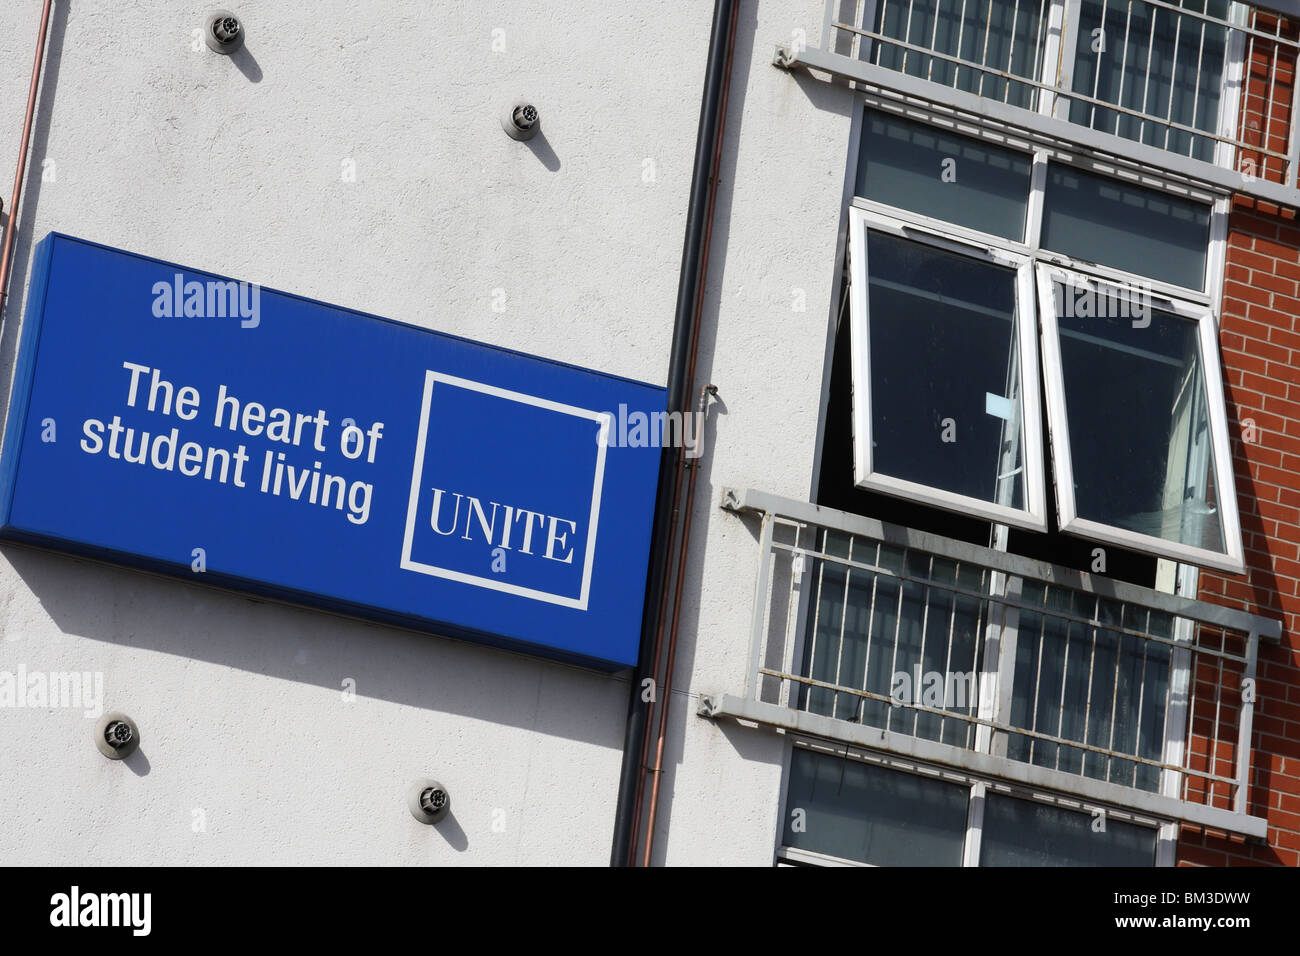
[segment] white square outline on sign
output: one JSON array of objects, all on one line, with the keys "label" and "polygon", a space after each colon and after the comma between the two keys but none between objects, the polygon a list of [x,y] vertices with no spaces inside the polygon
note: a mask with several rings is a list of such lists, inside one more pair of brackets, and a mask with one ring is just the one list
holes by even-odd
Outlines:
[{"label": "white square outline on sign", "polygon": [[[612,421],[611,413],[593,411],[524,394],[427,369],[400,568],[585,611],[588,603],[608,437]],[[571,416],[593,420],[600,424],[597,439],[597,459],[581,591],[577,599],[412,561],[411,555],[418,502],[424,462],[433,388],[436,381],[461,388]]]}]

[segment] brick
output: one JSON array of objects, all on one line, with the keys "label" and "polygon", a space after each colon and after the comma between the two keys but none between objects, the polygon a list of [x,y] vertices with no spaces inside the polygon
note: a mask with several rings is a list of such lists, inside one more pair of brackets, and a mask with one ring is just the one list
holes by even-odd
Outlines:
[{"label": "brick", "polygon": [[[1272,274],[1262,272],[1256,272],[1253,278],[1253,282],[1256,287],[1266,289],[1273,292],[1278,292],[1286,296],[1294,296],[1296,292],[1296,284],[1295,280],[1285,278]],[[1265,305],[1269,303],[1259,303]]]},{"label": "brick", "polygon": [[[1248,319],[1270,326],[1278,326],[1290,329],[1294,324],[1294,317],[1284,312],[1254,304],[1249,304],[1247,310]],[[1256,337],[1267,341],[1267,334]]]},{"label": "brick", "polygon": [[1239,248],[1235,248],[1229,251],[1230,259],[1236,264],[1247,267],[1259,273],[1272,274],[1275,268],[1275,260],[1265,255]]},{"label": "brick", "polygon": [[[1273,305],[1271,292],[1261,287],[1257,284],[1248,284],[1241,282],[1227,281],[1224,287],[1224,295],[1232,299],[1269,307]],[[1284,290],[1278,290],[1289,296],[1294,293]],[[1294,290],[1294,281],[1291,286]]]},{"label": "brick", "polygon": [[[1291,418],[1300,416],[1300,406],[1286,401],[1288,391],[1287,383],[1275,380],[1261,373],[1265,370],[1251,371],[1257,363],[1251,362],[1249,366],[1242,368],[1241,382],[1245,388],[1271,397],[1282,404],[1278,405],[1266,400],[1265,407]],[[1289,404],[1294,412],[1285,409]],[[1263,365],[1262,361],[1257,364]]]},{"label": "brick", "polygon": [[[1221,322],[1221,326],[1223,330],[1237,333],[1245,337],[1267,342],[1272,325],[1257,320],[1253,317],[1247,319],[1244,315],[1224,313]],[[1291,330],[1291,324],[1287,322],[1280,325],[1286,329]],[[1277,313],[1280,317],[1283,313]]]}]

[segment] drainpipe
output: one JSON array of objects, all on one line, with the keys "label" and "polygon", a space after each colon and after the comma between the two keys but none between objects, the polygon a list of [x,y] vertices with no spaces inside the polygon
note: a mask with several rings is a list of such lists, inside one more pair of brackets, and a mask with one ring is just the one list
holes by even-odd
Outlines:
[{"label": "drainpipe", "polygon": [[52,0],[45,0],[42,11],[38,40],[29,88],[26,111],[18,160],[8,217],[3,234],[3,243],[0,249],[0,316],[7,302],[7,291],[10,275],[18,215],[37,98],[40,73],[43,60]]},{"label": "drainpipe", "polygon": [[[652,707],[661,708],[650,815],[653,822],[661,770],[664,722],[671,689],[671,670],[661,679],[658,668],[666,630],[670,577],[682,580],[690,522],[682,529],[682,542],[674,557],[679,519],[684,509],[689,518],[695,471],[681,449],[665,448],[662,452],[655,511],[639,663],[631,685],[611,859],[611,866],[634,866],[652,732],[649,718]],[[715,0],[696,146],[670,358],[666,409],[690,414],[703,299],[736,24],[739,0]],[[669,666],[675,657],[677,612],[681,604],[678,596],[669,638]],[[654,700],[648,703],[641,700],[645,678],[654,680]],[[683,506],[683,480],[688,469],[693,473]],[[647,832],[646,855],[648,859],[652,833]]]}]

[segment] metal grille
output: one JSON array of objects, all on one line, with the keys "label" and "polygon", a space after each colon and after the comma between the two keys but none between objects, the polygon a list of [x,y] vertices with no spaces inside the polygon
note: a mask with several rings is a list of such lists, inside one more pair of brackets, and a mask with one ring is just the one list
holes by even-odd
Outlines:
[{"label": "metal grille", "polygon": [[1053,779],[1082,778],[1129,791],[1141,791],[1244,815],[1248,807],[1252,682],[1260,633],[1281,633],[1277,622],[861,518],[753,492],[730,493],[728,508],[762,511],[762,554],[746,698],[878,732],[883,747],[911,748],[905,738],[996,757],[1053,772]]},{"label": "metal grille", "polygon": [[[1276,194],[1259,182],[1297,188],[1297,140],[1292,107],[1300,37],[1297,24],[1283,16],[1226,0],[827,0],[821,50],[782,50],[776,62],[783,66],[806,65],[914,96],[916,85],[887,79],[890,72],[923,81],[936,103],[966,111],[961,94],[1040,116],[1017,121],[1025,130],[1047,129],[1042,120],[1059,120],[1151,148],[1139,161],[1186,175],[1188,170],[1211,165],[1232,176],[1201,170],[1203,181],[1268,197]],[[1195,161],[1194,167],[1159,159],[1160,153]],[[1117,142],[1111,155],[1129,156]],[[994,115],[985,104],[977,113]]]}]

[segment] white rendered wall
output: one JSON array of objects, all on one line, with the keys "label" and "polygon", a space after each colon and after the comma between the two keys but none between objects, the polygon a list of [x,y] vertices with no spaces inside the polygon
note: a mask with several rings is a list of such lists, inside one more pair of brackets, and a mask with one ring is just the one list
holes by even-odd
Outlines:
[{"label": "white rendered wall", "polygon": [[688,568],[675,686],[684,691],[675,702],[667,750],[668,821],[661,830],[655,861],[670,864],[771,865],[779,828],[782,769],[787,740],[770,731],[695,716],[700,694],[743,693],[758,556],[758,522],[719,508],[724,486],[750,487],[806,501],[812,489],[833,287],[836,279],[852,114],[858,99],[847,89],[804,73],[790,74],[770,65],[775,45],[792,43],[794,29],[806,30],[809,43],[818,42],[822,14],[819,0],[783,3],[742,3],[706,306],[699,379],[717,384],[721,401],[710,411],[707,449],[696,492],[692,553]]},{"label": "white rendered wall", "polygon": [[[662,385],[665,380],[712,4],[707,0],[618,4],[404,0],[387,4],[227,2],[248,27],[247,55],[232,59],[190,47],[207,6],[136,1],[101,5],[57,2],[0,356],[5,404],[34,242],[53,230],[443,331]],[[0,670],[102,672],[106,705],[140,721],[144,745],[126,765],[102,759],[91,743],[92,721],[72,709],[0,709],[0,860],[11,863],[605,863],[609,860],[628,680],[456,642],[357,622],[4,543],[0,548]],[[698,694],[742,688],[757,556],[755,526],[717,508],[721,487],[735,483],[806,499],[811,486],[852,105],[848,90],[771,67],[772,49],[802,27],[816,40],[820,1],[742,2],[698,376],[720,385],[698,489],[656,861],[769,865],[778,824],[783,738],[694,716]],[[0,173],[8,199],[41,0],[9,0],[0,9]],[[402,804],[409,781],[435,774],[452,790],[454,822],[432,829],[413,822]],[[519,145],[501,133],[497,112],[518,93],[539,105],[544,139]],[[344,680],[355,680],[357,700],[343,701]]]}]

